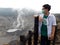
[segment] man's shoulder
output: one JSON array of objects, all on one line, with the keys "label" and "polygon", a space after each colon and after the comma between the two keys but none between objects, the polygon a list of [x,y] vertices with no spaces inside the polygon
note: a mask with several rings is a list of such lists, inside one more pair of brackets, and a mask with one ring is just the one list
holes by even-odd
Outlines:
[{"label": "man's shoulder", "polygon": [[54,17],[56,16],[54,14],[50,13],[49,16],[53,18]]}]

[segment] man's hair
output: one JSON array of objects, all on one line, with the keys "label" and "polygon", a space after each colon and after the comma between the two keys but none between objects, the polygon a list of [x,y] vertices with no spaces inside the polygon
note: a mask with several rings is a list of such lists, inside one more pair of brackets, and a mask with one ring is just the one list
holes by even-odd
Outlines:
[{"label": "man's hair", "polygon": [[52,7],[48,4],[45,4],[43,6],[46,10],[47,8],[49,12],[51,8]]}]

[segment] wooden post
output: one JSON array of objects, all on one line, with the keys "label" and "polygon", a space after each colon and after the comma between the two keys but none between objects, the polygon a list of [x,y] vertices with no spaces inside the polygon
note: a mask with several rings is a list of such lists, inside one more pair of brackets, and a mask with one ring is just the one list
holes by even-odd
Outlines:
[{"label": "wooden post", "polygon": [[55,30],[54,39],[52,45],[55,45],[56,37],[57,30],[57,26],[56,25]]},{"label": "wooden post", "polygon": [[34,21],[34,45],[38,45],[38,31],[39,19],[38,21],[39,17],[40,16],[35,16],[37,17],[33,17],[35,18]]},{"label": "wooden post", "polygon": [[20,37],[20,45],[26,45],[25,37],[26,36],[22,35]]},{"label": "wooden post", "polygon": [[28,45],[32,45],[32,33],[33,32],[29,31],[28,36],[29,36],[28,41]]}]

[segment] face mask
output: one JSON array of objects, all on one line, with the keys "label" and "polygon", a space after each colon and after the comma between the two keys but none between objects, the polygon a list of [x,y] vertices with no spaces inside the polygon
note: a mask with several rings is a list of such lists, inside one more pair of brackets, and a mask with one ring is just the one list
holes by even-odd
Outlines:
[{"label": "face mask", "polygon": [[45,12],[43,9],[42,11],[43,15]]}]

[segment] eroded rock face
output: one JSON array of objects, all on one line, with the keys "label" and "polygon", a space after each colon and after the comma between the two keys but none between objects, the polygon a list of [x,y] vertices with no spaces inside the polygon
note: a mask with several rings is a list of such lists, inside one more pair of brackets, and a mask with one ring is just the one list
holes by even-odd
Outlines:
[{"label": "eroded rock face", "polygon": [[58,29],[60,29],[60,14],[53,14],[57,17],[56,18]]},{"label": "eroded rock face", "polygon": [[[16,26],[17,26],[18,22],[17,22],[18,15],[21,15],[21,17],[19,17],[19,20],[20,20],[20,26],[17,29],[21,29],[22,31],[16,31],[16,36],[22,35],[23,34],[24,35],[24,34],[27,34],[27,33],[29,30],[34,30],[34,18],[33,15],[35,15],[36,14],[36,12],[34,12],[33,10],[22,9],[21,11],[19,11],[19,14],[17,15],[17,18],[14,18],[15,16],[12,17],[12,16],[6,16],[4,17],[4,16],[0,16],[0,36],[3,36],[6,35],[6,31],[10,29],[15,29]],[[16,38],[11,35],[9,35],[2,39],[3,40],[2,42],[5,40],[5,41],[8,40],[9,42],[11,43],[12,41],[15,42],[15,40],[12,40],[12,38]],[[57,16],[57,14],[56,14],[57,21],[60,21],[60,17],[59,16]],[[60,22],[58,23],[58,27],[60,29]],[[20,13],[22,10],[23,14]],[[15,32],[13,34],[15,34]],[[11,32],[10,34],[12,34]],[[59,37],[59,35],[57,35]],[[12,45],[14,44],[12,43]],[[22,20],[21,19],[22,18]],[[22,22],[24,22],[22,23]],[[7,37],[9,37],[7,38]],[[58,17],[59,17],[59,18]],[[60,34],[60,33],[59,33]],[[14,35],[15,36],[15,35]],[[5,38],[6,38],[6,39]],[[0,39],[1,40],[1,39]],[[9,40],[8,39],[9,39]],[[11,42],[10,42],[11,41]],[[15,44],[15,43],[14,43]]]},{"label": "eroded rock face", "polygon": [[7,35],[6,34],[6,32],[2,31],[0,31],[0,37],[3,36]]}]

